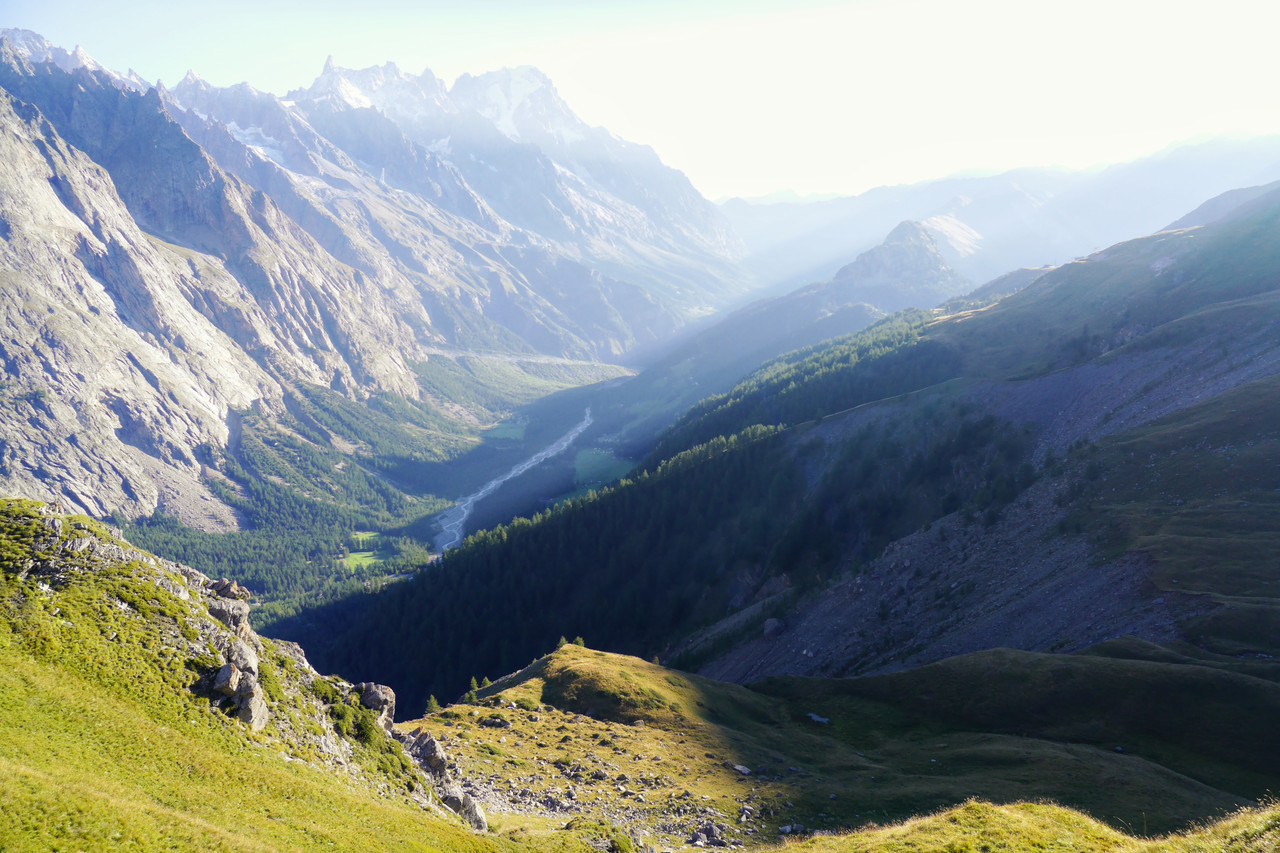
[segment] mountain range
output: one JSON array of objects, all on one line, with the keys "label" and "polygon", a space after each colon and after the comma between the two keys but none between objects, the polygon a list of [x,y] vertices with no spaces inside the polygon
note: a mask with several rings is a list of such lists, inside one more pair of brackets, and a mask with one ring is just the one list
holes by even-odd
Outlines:
[{"label": "mountain range", "polygon": [[[392,65],[351,71],[329,62],[312,85],[280,97],[242,85],[218,88],[191,73],[171,88],[104,68],[81,49],[67,52],[28,30],[0,32],[0,87],[10,96],[7,210],[34,213],[7,226],[6,388],[26,413],[9,428],[0,477],[10,490],[63,501],[99,515],[173,516],[198,529],[231,530],[251,522],[218,480],[227,453],[258,483],[280,477],[301,493],[352,494],[382,487],[360,472],[457,459],[478,446],[481,431],[546,393],[655,365],[701,364],[681,395],[655,398],[645,380],[632,386],[651,415],[617,427],[639,447],[702,394],[721,391],[763,359],[854,329],[909,302],[925,309],[962,289],[955,284],[904,302],[891,288],[844,294],[850,261],[904,221],[921,222],[946,266],[976,283],[1021,266],[1055,263],[1101,239],[1134,236],[1176,218],[1219,188],[1244,185],[1279,162],[1270,140],[1187,149],[1094,174],[1029,173],[878,190],[855,198],[742,212],[740,204],[716,208],[651,150],[582,123],[539,71],[523,67],[461,78],[448,87],[428,71],[410,75]],[[471,475],[438,471],[394,479],[405,519],[493,475],[479,462]],[[783,266],[808,289],[752,307],[715,329],[706,317],[757,296]],[[393,440],[320,423],[311,406],[355,406]],[[73,331],[59,318],[36,334],[31,308],[58,304],[79,318]],[[321,454],[345,482],[297,471],[296,454]],[[239,445],[245,430],[271,460],[251,465]],[[821,289],[804,278],[828,263]]]},{"label": "mountain range", "polygon": [[[235,518],[202,481],[197,448],[234,446],[238,413],[256,412],[270,424],[280,421],[303,385],[357,402],[385,394],[414,406],[425,431],[472,435],[492,414],[439,389],[438,371],[455,372],[459,354],[489,360],[510,375],[496,407],[525,399],[559,363],[571,382],[620,374],[607,364],[661,338],[742,287],[732,259],[736,248],[716,210],[648,151],[582,125],[535,71],[500,74],[458,89],[457,99],[389,68],[359,74],[329,67],[311,88],[286,101],[242,86],[217,91],[191,74],[171,91],[106,71],[81,52],[68,55],[31,33],[7,31],[0,41],[0,83],[7,95],[6,287],[8,386],[14,398],[35,401],[10,438],[4,474],[8,489],[59,499],[97,513],[149,514],[157,509],[211,530],[235,527]],[[439,454],[442,442],[420,432],[412,439],[424,454]],[[501,115],[483,98],[496,92],[518,95]],[[40,305],[61,305],[52,323],[34,322]],[[445,135],[428,145],[426,127],[436,123]],[[401,125],[370,104],[382,100]],[[549,151],[518,137],[539,138]]]}]

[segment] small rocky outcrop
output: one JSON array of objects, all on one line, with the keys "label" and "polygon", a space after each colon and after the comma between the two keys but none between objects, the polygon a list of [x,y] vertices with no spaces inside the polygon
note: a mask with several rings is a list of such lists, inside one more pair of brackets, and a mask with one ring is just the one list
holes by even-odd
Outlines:
[{"label": "small rocky outcrop", "polygon": [[237,694],[239,688],[241,676],[240,670],[232,663],[226,663],[219,670],[214,679],[213,688],[214,692],[227,696],[233,696]]},{"label": "small rocky outcrop", "polygon": [[355,690],[360,693],[360,701],[363,707],[371,709],[378,713],[378,722],[389,732],[393,731],[395,707],[395,693],[390,687],[370,682],[355,685]]},{"label": "small rocky outcrop", "polygon": [[246,600],[216,597],[208,602],[209,613],[228,627],[242,640],[248,640],[252,632],[249,620],[250,607]]},{"label": "small rocky outcrop", "polygon": [[412,757],[425,769],[433,773],[442,773],[446,771],[450,762],[450,758],[440,743],[432,735],[425,734],[412,742],[411,747],[407,747]]},{"label": "small rocky outcrop", "polygon": [[264,728],[270,716],[267,704],[262,694],[261,686],[254,683],[251,690],[238,694],[238,719],[253,731],[258,731]]},{"label": "small rocky outcrop", "polygon": [[726,828],[713,822],[709,821],[700,826],[696,827],[688,838],[686,843],[699,847],[727,847],[729,843],[724,834]]},{"label": "small rocky outcrop", "polygon": [[466,822],[474,828],[481,831],[487,831],[488,827],[486,815],[478,802],[470,794],[464,793],[460,814]]},{"label": "small rocky outcrop", "polygon": [[223,578],[211,583],[210,587],[215,594],[221,598],[226,599],[241,600],[247,602],[251,596],[250,591],[233,580]]},{"label": "small rocky outcrop", "polygon": [[256,677],[259,670],[259,662],[256,650],[249,643],[237,638],[232,640],[230,644],[224,653],[228,661],[236,665],[241,671]]},{"label": "small rocky outcrop", "polygon": [[219,703],[252,731],[261,731],[270,720],[271,714],[259,678],[260,670],[259,651],[263,648],[261,640],[249,625],[248,590],[227,579],[211,583],[202,573],[188,567],[163,561],[163,566],[182,578],[202,599],[210,615],[226,628],[227,632],[213,628],[216,623],[209,623],[208,641],[219,651],[219,668],[202,682],[212,700]]},{"label": "small rocky outcrop", "polygon": [[444,805],[462,818],[475,829],[485,832],[488,828],[487,818],[479,802],[464,789],[461,783],[453,774],[456,765],[441,744],[429,733],[420,729],[413,734],[406,736],[396,733],[406,752],[426,773],[436,794]]}]

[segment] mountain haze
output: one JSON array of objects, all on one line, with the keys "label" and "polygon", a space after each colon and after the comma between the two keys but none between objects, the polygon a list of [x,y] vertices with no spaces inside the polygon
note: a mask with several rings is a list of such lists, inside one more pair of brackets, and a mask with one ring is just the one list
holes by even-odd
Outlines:
[{"label": "mountain haze", "polygon": [[810,284],[778,297],[762,299],[692,332],[684,341],[617,391],[623,406],[647,406],[647,417],[637,417],[629,407],[623,436],[664,429],[700,398],[724,392],[761,364],[787,353],[855,332],[904,307],[931,308],[971,288],[971,283],[947,264],[933,235],[919,223],[906,221],[894,228],[880,245],[871,248],[841,268],[830,281]]},{"label": "mountain haze", "polygon": [[1056,265],[1161,228],[1209,198],[1229,190],[1263,184],[1280,178],[1280,137],[1263,137],[1246,140],[1222,139],[1176,146],[1134,161],[1080,171],[1029,168],[983,177],[961,176],[903,186],[875,188],[855,196],[805,203],[758,204],[734,199],[720,206],[747,246],[747,260],[764,282],[794,284],[828,278],[846,259],[871,247],[894,224],[906,219],[919,221],[935,235],[949,264],[973,281],[987,281],[1016,268]]}]

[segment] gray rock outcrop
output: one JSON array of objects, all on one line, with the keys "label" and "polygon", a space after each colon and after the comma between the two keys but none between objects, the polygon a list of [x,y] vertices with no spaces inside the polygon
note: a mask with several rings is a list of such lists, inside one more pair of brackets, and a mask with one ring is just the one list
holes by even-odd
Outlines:
[{"label": "gray rock outcrop", "polygon": [[220,598],[227,599],[240,600],[246,602],[251,596],[250,591],[233,580],[223,578],[211,583],[210,587]]},{"label": "gray rock outcrop", "polygon": [[729,843],[724,836],[725,828],[713,822],[709,821],[694,829],[688,838],[686,843],[700,847],[726,847]]},{"label": "gray rock outcrop", "polygon": [[452,773],[452,768],[456,766],[440,742],[428,732],[420,730],[410,736],[398,735],[405,751],[427,774],[436,795],[445,806],[460,816],[476,830],[487,831],[487,820],[481,805],[465,790],[460,782]]},{"label": "gray rock outcrop", "polygon": [[239,692],[241,677],[240,670],[232,663],[226,663],[219,670],[214,679],[212,690],[226,696],[234,696]]},{"label": "gray rock outcrop", "polygon": [[257,653],[251,645],[240,638],[234,638],[225,653],[228,661],[238,667],[242,672],[256,677],[258,673],[259,662]]},{"label": "gray rock outcrop", "polygon": [[264,728],[270,716],[269,710],[266,702],[262,695],[260,686],[255,685],[252,691],[240,695],[238,710],[238,719],[252,730],[256,732]]},{"label": "gray rock outcrop", "polygon": [[370,682],[358,684],[355,688],[360,694],[360,701],[363,707],[371,709],[378,713],[378,721],[388,732],[392,731],[395,709],[395,693],[390,687]]},{"label": "gray rock outcrop", "polygon": [[250,609],[248,602],[244,600],[224,598],[220,596],[214,598],[208,602],[208,609],[211,615],[215,617],[233,631],[240,640],[248,640],[252,632],[249,619]]},{"label": "gray rock outcrop", "polygon": [[479,831],[487,831],[488,827],[486,815],[479,803],[469,794],[463,793],[462,809],[458,812],[462,818],[475,829]]}]

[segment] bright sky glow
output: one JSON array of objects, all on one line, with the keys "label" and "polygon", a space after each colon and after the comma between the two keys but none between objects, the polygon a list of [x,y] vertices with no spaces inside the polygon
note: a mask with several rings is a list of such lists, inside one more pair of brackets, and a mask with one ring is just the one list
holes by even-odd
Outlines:
[{"label": "bright sky glow", "polygon": [[853,194],[877,185],[911,182],[964,171],[992,171],[1028,165],[1084,166],[1133,158],[1191,138],[1280,132],[1280,99],[1274,38],[1280,27],[1280,4],[1272,0],[855,0],[848,2],[731,0],[523,0],[318,0],[195,2],[187,0],[0,0],[0,25],[30,28],[69,50],[78,44],[108,67],[175,84],[189,67],[217,86],[245,81],[278,95],[311,82],[330,53],[341,66],[356,68],[392,61],[409,72],[429,68],[445,81],[505,66],[535,65],[548,74],[571,107],[586,121],[652,147],[710,198],[788,191]]}]

